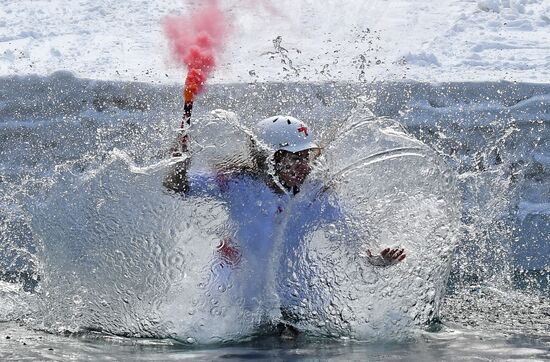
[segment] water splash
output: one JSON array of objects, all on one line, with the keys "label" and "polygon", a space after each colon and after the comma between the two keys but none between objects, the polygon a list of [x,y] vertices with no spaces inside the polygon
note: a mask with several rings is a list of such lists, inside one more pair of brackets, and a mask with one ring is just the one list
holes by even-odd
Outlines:
[{"label": "water splash", "polygon": [[[445,323],[470,323],[476,319],[479,327],[503,326],[491,321],[494,303],[510,313],[519,305],[527,306],[529,319],[545,321],[544,274],[537,276],[527,268],[519,271],[525,285],[519,286],[515,248],[532,245],[515,223],[517,201],[520,196],[536,205],[534,195],[522,185],[545,178],[538,150],[545,145],[544,139],[530,143],[545,132],[546,122],[526,120],[529,108],[538,103],[523,102],[496,116],[505,120],[509,111],[514,120],[507,124],[481,120],[470,125],[467,121],[488,114],[486,108],[473,104],[474,115],[441,102],[443,91],[435,92],[439,98],[422,104],[409,103],[410,111],[392,115],[401,119],[408,132],[397,123],[359,107],[352,110],[357,94],[369,95],[371,91],[347,85],[237,85],[233,87],[223,85],[204,95],[206,107],[238,110],[238,127],[209,113],[197,113],[193,139],[199,144],[191,168],[246,161],[248,133],[241,131],[272,112],[294,113],[317,129],[325,147],[325,157],[314,177],[331,183],[348,210],[361,210],[358,205],[368,205],[367,209],[348,216],[350,241],[360,230],[373,249],[387,243],[403,245],[420,253],[391,276],[389,272],[371,273],[364,261],[365,248],[346,253],[342,244],[344,224],[311,225],[304,247],[292,263],[297,272],[286,279],[298,297],[290,295],[304,329],[327,336],[399,336],[382,330],[394,331],[437,317],[438,309]],[[29,259],[28,269],[37,277],[30,309],[23,313],[25,291],[4,289],[18,311],[6,313],[9,320],[23,315],[28,324],[54,332],[94,330],[133,336],[175,337],[193,344],[247,338],[259,324],[278,315],[246,312],[231,304],[236,285],[222,273],[215,257],[219,241],[216,230],[231,230],[224,204],[212,199],[188,203],[161,189],[163,172],[173,161],[164,157],[173,136],[173,119],[178,118],[174,89],[142,89],[135,94],[122,87],[96,85],[101,92],[85,81],[69,80],[80,91],[48,119],[38,122],[12,120],[2,132],[9,146],[0,148],[2,156],[1,209],[3,246]],[[452,268],[452,279],[447,298],[442,301],[441,279],[426,276],[427,268],[413,268],[412,274],[419,276],[403,287],[410,266],[449,251],[452,243],[439,250],[422,250],[422,242],[444,238],[443,211],[454,200],[446,187],[428,189],[432,179],[459,186],[462,191],[461,221],[464,232]],[[376,114],[388,108],[404,110],[402,94],[430,98],[432,92],[417,84],[413,90],[394,84],[392,92],[364,98]],[[152,106],[128,109],[111,106],[96,110],[92,101],[98,92],[104,97],[135,97]],[[394,314],[383,308],[392,305],[392,295],[403,302]],[[522,225],[529,225],[535,214],[523,210]],[[18,237],[33,248],[23,250],[13,247]],[[445,264],[433,265],[433,275],[445,275]],[[314,190],[313,183],[298,196],[305,199]],[[305,302],[300,296],[301,285],[311,292]],[[32,100],[46,104],[53,93]],[[528,322],[533,328],[544,330],[542,323]],[[363,280],[366,286],[357,288],[351,281]],[[449,123],[431,122],[432,114]],[[214,330],[209,320],[224,321]],[[441,158],[453,169],[446,174]],[[24,102],[25,96],[13,94],[17,102]],[[516,318],[509,328],[521,328]],[[420,297],[416,293],[423,290],[431,291]],[[432,221],[434,229],[422,227]],[[36,152],[27,152],[30,143]]]}]

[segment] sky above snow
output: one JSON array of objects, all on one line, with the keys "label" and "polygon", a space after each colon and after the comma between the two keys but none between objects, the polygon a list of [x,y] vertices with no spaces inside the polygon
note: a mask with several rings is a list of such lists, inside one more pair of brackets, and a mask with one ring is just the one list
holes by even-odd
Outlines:
[{"label": "sky above snow", "polygon": [[[485,81],[502,80],[550,83],[550,0],[376,0],[320,1],[220,0],[219,4],[231,18],[234,28],[227,36],[227,46],[218,61],[219,65],[209,82],[300,81],[362,81],[408,79],[433,82],[448,81]],[[142,0],[1,0],[0,5],[0,75],[48,74],[60,70],[69,70],[79,77],[115,80],[132,80],[153,83],[180,83],[186,72],[171,59],[168,44],[162,29],[162,19],[169,14],[188,14],[199,6],[203,1]]]}]

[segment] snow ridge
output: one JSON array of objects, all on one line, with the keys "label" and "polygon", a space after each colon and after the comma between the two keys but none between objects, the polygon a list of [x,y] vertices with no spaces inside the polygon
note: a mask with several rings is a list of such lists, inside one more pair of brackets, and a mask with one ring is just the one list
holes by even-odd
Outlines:
[{"label": "snow ridge", "polygon": [[[227,0],[220,2],[237,27],[229,46],[221,59],[221,67],[214,75],[212,82],[297,81],[411,79],[422,81],[489,81],[502,80],[547,83],[550,78],[550,0],[488,0],[396,1],[372,0],[367,3],[357,0],[344,2],[333,0],[318,2]],[[69,0],[22,0],[15,2],[3,2],[0,10],[0,75],[50,74],[58,70],[70,70],[78,76],[96,79],[128,80],[155,83],[180,82],[184,72],[170,61],[168,46],[162,32],[162,18],[171,13],[189,13],[197,4],[158,0],[151,1]]]}]

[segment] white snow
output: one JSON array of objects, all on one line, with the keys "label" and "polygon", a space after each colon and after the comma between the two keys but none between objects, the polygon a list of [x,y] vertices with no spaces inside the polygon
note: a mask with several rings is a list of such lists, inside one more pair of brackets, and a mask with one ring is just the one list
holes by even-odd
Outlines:
[{"label": "white snow", "polygon": [[421,52],[416,54],[411,53],[407,54],[404,58],[407,64],[414,64],[424,66],[434,65],[435,66],[441,66],[441,65],[437,59],[434,54],[430,53]]},{"label": "white snow", "polygon": [[[219,3],[233,19],[234,27],[212,82],[294,81],[410,79],[429,82],[452,81],[487,81],[502,80],[550,83],[550,0],[411,0],[295,1],[226,0]],[[162,34],[161,19],[169,13],[188,13],[200,5],[201,1],[143,0],[21,0],[2,2],[0,6],[0,75],[27,74],[46,75],[58,70],[67,70],[85,78],[178,83],[183,77],[183,71],[170,60],[167,42]]]}]

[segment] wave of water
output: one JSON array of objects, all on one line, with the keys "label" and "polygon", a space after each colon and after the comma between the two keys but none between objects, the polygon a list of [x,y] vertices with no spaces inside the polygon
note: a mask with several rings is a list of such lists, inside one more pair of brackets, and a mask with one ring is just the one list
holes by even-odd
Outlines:
[{"label": "wave of water", "polygon": [[[366,87],[352,84],[241,85],[213,87],[197,104],[194,165],[198,167],[221,162],[246,160],[247,133],[208,111],[219,108],[234,111],[243,127],[274,113],[288,113],[304,119],[316,129],[325,147],[324,160],[312,176],[329,183],[352,214],[348,222],[379,245],[402,245],[411,251],[406,264],[382,271],[367,270],[357,251],[344,250],[340,241],[347,236],[338,225],[318,225],[306,238],[295,266],[304,273],[292,282],[308,289],[307,280],[318,276],[331,295],[321,309],[299,300],[296,305],[304,317],[299,327],[314,334],[359,338],[394,337],[440,318],[447,322],[513,329],[522,327],[510,319],[498,325],[492,321],[494,302],[510,314],[519,305],[543,307],[529,309],[529,331],[543,331],[547,304],[548,226],[546,209],[524,205],[544,205],[549,191],[544,187],[547,174],[544,162],[548,116],[541,105],[548,101],[548,88],[531,85],[444,85],[437,87],[400,83]],[[161,188],[163,175],[174,160],[167,157],[180,104],[175,89],[132,84],[100,83],[75,79],[63,73],[47,78],[9,78],[2,84],[1,131],[0,229],[3,279],[20,285],[20,291],[3,289],[3,320],[23,319],[31,326],[59,332],[91,330],[139,337],[174,337],[190,343],[249,338],[264,321],[264,313],[246,313],[223,291],[210,289],[218,239],[214,230],[227,227],[227,212],[217,200],[196,200],[188,204]],[[454,254],[449,285],[445,283],[455,242],[460,242]],[[368,112],[399,119],[407,131],[395,121]],[[312,295],[324,295],[313,287]]]}]

